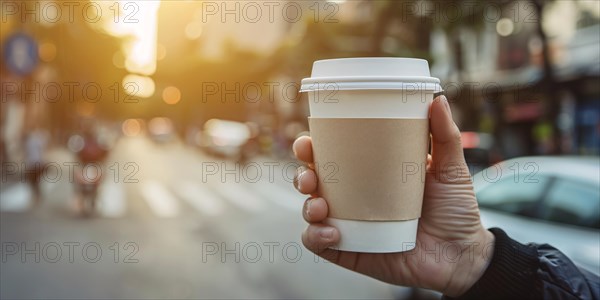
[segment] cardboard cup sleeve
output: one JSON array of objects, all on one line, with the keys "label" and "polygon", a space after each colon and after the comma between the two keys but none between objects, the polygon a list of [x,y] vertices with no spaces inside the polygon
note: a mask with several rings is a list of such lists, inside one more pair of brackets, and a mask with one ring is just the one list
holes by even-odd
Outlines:
[{"label": "cardboard cup sleeve", "polygon": [[309,118],[310,133],[312,138],[315,167],[318,177],[318,192],[329,204],[329,217],[341,219],[375,221],[399,221],[420,218],[424,190],[426,161],[429,139],[429,119],[413,119],[313,118]]}]

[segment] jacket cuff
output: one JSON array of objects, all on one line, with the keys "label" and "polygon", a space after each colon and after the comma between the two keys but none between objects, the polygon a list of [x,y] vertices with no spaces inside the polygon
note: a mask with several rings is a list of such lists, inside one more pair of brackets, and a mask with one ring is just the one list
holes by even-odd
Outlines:
[{"label": "jacket cuff", "polygon": [[534,297],[535,285],[535,276],[538,265],[538,253],[536,248],[532,246],[522,244],[512,239],[502,230],[498,228],[492,228],[488,230],[493,233],[495,237],[494,253],[491,261],[488,267],[480,279],[464,294],[456,299],[464,300],[469,299],[529,299]]}]

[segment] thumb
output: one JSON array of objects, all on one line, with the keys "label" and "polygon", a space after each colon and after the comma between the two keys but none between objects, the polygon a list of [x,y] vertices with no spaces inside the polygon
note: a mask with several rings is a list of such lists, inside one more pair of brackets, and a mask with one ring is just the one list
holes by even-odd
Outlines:
[{"label": "thumb", "polygon": [[434,99],[430,109],[430,129],[432,137],[432,163],[430,167],[430,172],[434,171],[437,178],[443,182],[459,182],[470,181],[469,171],[465,161],[461,139],[461,135],[457,126],[453,121],[450,107],[446,97],[442,95]]}]

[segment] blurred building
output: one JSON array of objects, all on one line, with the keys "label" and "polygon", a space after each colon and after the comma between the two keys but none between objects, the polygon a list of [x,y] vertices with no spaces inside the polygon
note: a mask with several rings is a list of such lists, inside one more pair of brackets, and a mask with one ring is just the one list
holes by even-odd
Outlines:
[{"label": "blurred building", "polygon": [[[128,72],[114,64],[113,57],[120,51],[121,41],[102,29],[103,17],[112,20],[113,16],[96,9],[95,2],[87,1],[78,3],[72,2],[66,3],[58,1],[2,1],[2,17],[0,41],[2,52],[2,65],[0,69],[0,80],[2,84],[1,106],[2,114],[2,131],[7,149],[18,149],[25,134],[33,128],[44,128],[52,133],[52,142],[65,143],[70,131],[76,130],[81,120],[97,118],[118,119],[119,107],[126,94],[121,81]],[[12,41],[21,37],[30,42],[17,44]],[[10,159],[20,159],[13,154],[18,152],[8,150]],[[24,66],[27,60],[31,61],[30,68],[22,69],[19,65]],[[90,13],[83,16],[84,10]]]},{"label": "blurred building", "polygon": [[[15,74],[4,62],[0,68],[3,86],[1,120],[4,138],[13,140],[32,122],[51,128],[55,136],[63,136],[65,130],[73,130],[81,118],[107,119],[118,122],[133,118],[168,117],[180,132],[191,126],[201,127],[208,119],[217,118],[256,123],[285,147],[294,136],[307,128],[306,120],[308,105],[305,97],[297,93],[299,80],[309,75],[313,61],[328,58],[369,56],[417,57],[429,60],[433,76],[440,77],[454,108],[455,118],[463,130],[492,134],[495,142],[492,150],[501,158],[530,154],[563,153],[599,154],[600,119],[599,106],[599,33],[600,3],[596,1],[547,1],[538,13],[534,1],[334,1],[173,1],[119,2],[118,8],[109,1],[85,1],[75,8],[75,16],[81,16],[85,7],[97,7],[105,12],[98,20],[88,17],[69,18],[67,1],[22,1],[2,2],[4,12],[0,35],[3,50],[8,38],[25,33],[35,41],[38,53],[36,68],[27,74]],[[81,90],[86,84],[99,85],[102,95],[91,99]],[[137,5],[139,22],[126,23],[132,5]],[[62,17],[50,14],[56,6],[63,11]],[[57,83],[61,94],[52,93]],[[20,87],[15,92],[4,87]],[[73,91],[69,84],[79,84]]]},{"label": "blurred building", "polygon": [[[547,154],[598,154],[600,131],[600,88],[598,81],[600,74],[600,7],[598,2],[588,1],[565,1],[547,2],[539,15],[532,2],[515,1],[501,7],[501,16],[485,18],[480,26],[462,25],[452,31],[441,29],[434,30],[432,36],[433,74],[441,78],[451,101],[457,109],[455,117],[463,130],[491,133],[495,138],[495,153],[505,158],[524,155]],[[544,42],[540,35],[539,21],[546,37]],[[544,64],[544,55],[548,56],[550,70]]]}]

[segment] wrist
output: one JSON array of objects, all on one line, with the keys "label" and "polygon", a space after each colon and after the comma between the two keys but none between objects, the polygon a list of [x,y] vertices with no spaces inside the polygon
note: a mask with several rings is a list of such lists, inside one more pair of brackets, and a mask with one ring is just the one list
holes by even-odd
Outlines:
[{"label": "wrist", "polygon": [[[455,294],[454,296],[458,295],[460,299],[529,299],[534,297],[536,283],[535,275],[539,263],[538,252],[535,246],[522,244],[510,238],[505,232],[498,228],[492,228],[488,230],[494,235],[493,250],[493,254],[487,255],[491,258],[483,275],[466,291],[461,294]],[[448,293],[447,296],[453,296]]]},{"label": "wrist", "polygon": [[460,259],[455,267],[454,271],[443,293],[451,297],[457,297],[462,295],[472,287],[483,275],[491,262],[494,250],[495,237],[491,232],[483,228],[482,228],[475,239],[471,242],[467,244],[470,246],[464,249]]}]

